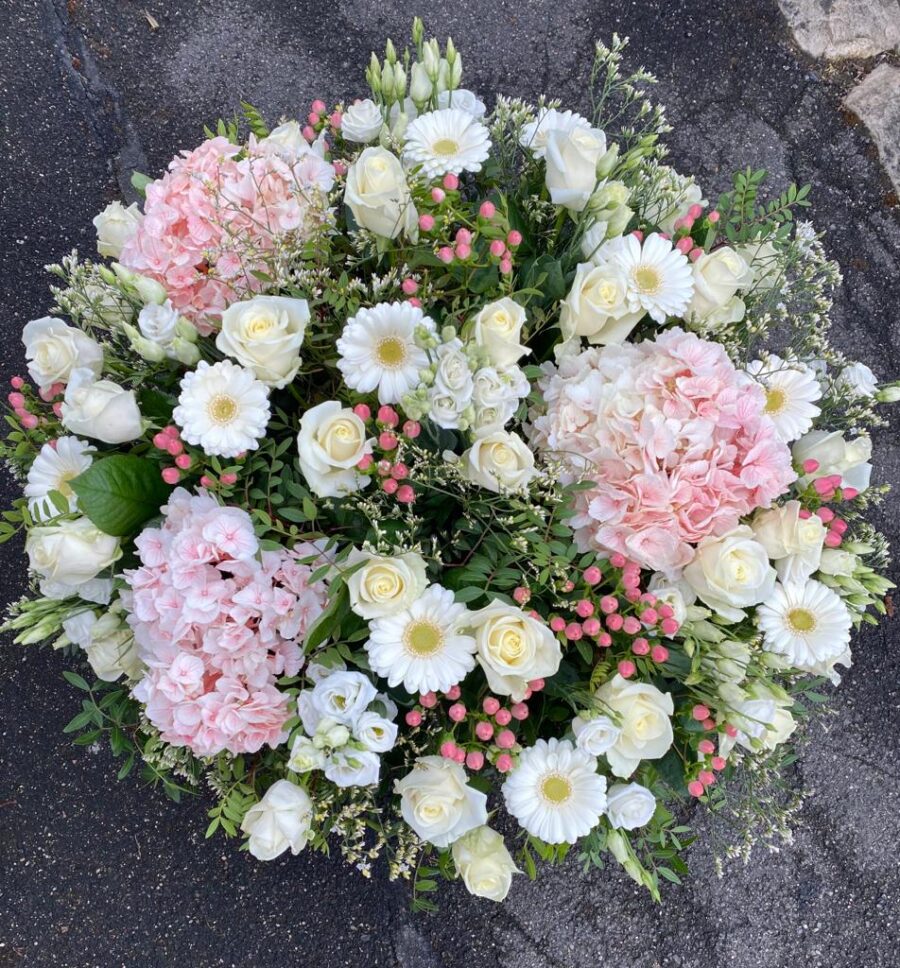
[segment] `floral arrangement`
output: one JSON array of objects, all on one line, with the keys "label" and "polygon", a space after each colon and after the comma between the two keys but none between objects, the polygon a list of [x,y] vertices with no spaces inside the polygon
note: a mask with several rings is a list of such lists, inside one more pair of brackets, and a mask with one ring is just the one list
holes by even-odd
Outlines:
[{"label": "floral arrangement", "polygon": [[269,128],[255,109],[218,124],[159,179],[134,176],[142,205],[114,202],[95,218],[100,261],[70,255],[53,267],[52,314],[23,328],[28,378],[13,378],[4,458],[25,488],[0,525],[4,541],[23,529],[33,588],[6,621],[21,643],[45,642],[87,660],[92,676],[65,670],[82,703],[66,729],[85,747],[107,737],[125,776],[135,767],[174,799],[190,792],[214,797],[207,833],[240,837],[257,859],[335,846],[365,874],[383,857],[391,876],[412,881],[415,906],[428,909],[439,880],[460,877],[473,894],[502,901],[518,874],[564,858],[574,845],[586,869],[614,860],[652,893],[684,874],[690,803],[700,802],[734,821],[726,856],[744,853],[755,839],[785,836],[799,799],[784,773],[796,729],[851,660],[852,631],[885,611],[887,546],[864,517],[886,489],[870,484],[871,428],[882,423],[875,406],[900,394],[827,344],[829,292],[840,279],[811,226],[795,217],[808,204],[806,187],[764,200],[764,172],[744,170],[713,204],[696,183],[664,164],[665,115],[644,94],[650,75],[622,72],[622,41],[598,45],[583,113],[498,96],[492,110],[461,84],[461,54],[426,37],[417,19],[410,48],[371,57],[367,98],[335,106],[316,100],[306,119]]}]

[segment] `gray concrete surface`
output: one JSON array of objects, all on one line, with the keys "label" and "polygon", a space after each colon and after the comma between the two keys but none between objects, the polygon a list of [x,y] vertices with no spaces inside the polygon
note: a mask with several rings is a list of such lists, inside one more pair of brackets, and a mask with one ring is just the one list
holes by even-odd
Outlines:
[{"label": "gray concrete surface", "polygon": [[[535,885],[520,880],[505,907],[474,900],[458,887],[445,892],[439,916],[410,916],[403,887],[363,880],[335,859],[303,855],[262,866],[220,840],[203,842],[204,802],[173,805],[132,779],[118,784],[109,755],[74,749],[60,731],[78,702],[51,653],[2,646],[0,661],[0,968],[43,966],[272,966],[392,968],[574,968],[583,964],[619,968],[886,968],[900,964],[900,874],[900,785],[897,780],[900,663],[896,625],[890,622],[858,643],[853,667],[836,697],[836,714],[816,724],[794,776],[812,792],[793,845],[714,875],[707,848],[715,830],[698,814],[701,841],[691,854],[693,879],[655,905],[615,870],[584,877],[574,863],[546,873]],[[823,71],[796,48],[774,0],[611,0],[412,2],[245,0],[9,0],[0,7],[0,123],[4,144],[0,194],[0,333],[4,376],[21,369],[20,326],[46,309],[44,264],[75,245],[92,245],[91,217],[126,183],[130,165],[156,172],[176,149],[197,143],[203,121],[232,111],[242,96],[270,115],[304,112],[312,97],[359,92],[363,60],[389,34],[400,37],[417,11],[438,34],[451,33],[464,55],[468,83],[483,92],[550,93],[577,107],[594,39],[618,31],[633,38],[628,62],[653,69],[676,129],[670,141],[674,162],[716,193],[736,165],[765,165],[777,181],[812,181],[815,222],[830,233],[829,249],[846,269],[837,307],[837,340],[887,378],[900,377],[900,236],[895,199],[865,128],[848,123],[839,106],[853,73]],[[876,477],[900,479],[897,420],[877,440]],[[22,589],[23,565],[16,548],[6,548],[3,596],[11,600]],[[879,515],[884,529],[897,539],[896,498]],[[161,25],[153,32],[142,13],[146,8]]]}]

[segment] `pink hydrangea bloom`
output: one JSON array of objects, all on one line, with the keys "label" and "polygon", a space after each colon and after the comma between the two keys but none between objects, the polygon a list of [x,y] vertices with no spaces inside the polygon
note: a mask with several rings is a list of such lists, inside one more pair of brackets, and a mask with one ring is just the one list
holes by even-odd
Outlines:
[{"label": "pink hydrangea bloom", "polygon": [[309,581],[313,569],[297,560],[309,556],[309,548],[288,552],[260,552],[249,515],[237,508],[223,507],[202,490],[196,496],[178,488],[171,496],[161,528],[146,528],[135,542],[142,566],[124,573],[130,587],[122,596],[146,672],[132,694],[146,705],[146,714],[168,743],[187,746],[199,756],[212,756],[226,749],[233,754],[255,752],[265,745],[276,746],[288,737],[283,725],[290,716],[289,697],[275,686],[276,677],[297,674],[303,658],[299,643],[326,605],[326,585]]},{"label": "pink hydrangea bloom", "polygon": [[220,314],[230,303],[262,288],[255,271],[266,270],[266,260],[282,239],[292,233],[307,236],[312,225],[325,216],[326,194],[335,181],[333,167],[312,147],[286,157],[252,138],[247,153],[220,135],[173,159],[165,176],[147,185],[143,221],[134,236],[126,243],[119,259],[123,265],[163,283],[174,306],[206,335],[213,330]]},{"label": "pink hydrangea bloom", "polygon": [[548,367],[540,383],[546,405],[533,421],[532,435],[535,445],[563,462],[569,482],[582,478],[595,482],[593,487],[578,493],[572,522],[579,547],[607,553],[619,552],[644,567],[671,573],[692,559],[694,545],[707,535],[720,535],[736,527],[740,518],[759,506],[768,506],[795,478],[789,448],[778,440],[771,420],[764,414],[765,393],[754,381],[734,367],[722,347],[674,327],[652,341],[590,349]]}]

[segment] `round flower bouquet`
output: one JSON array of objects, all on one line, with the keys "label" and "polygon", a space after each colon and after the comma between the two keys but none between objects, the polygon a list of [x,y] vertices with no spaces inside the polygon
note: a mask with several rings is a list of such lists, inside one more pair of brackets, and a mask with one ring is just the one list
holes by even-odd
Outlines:
[{"label": "round flower bouquet", "polygon": [[23,531],[34,588],[6,622],[22,643],[48,642],[91,667],[63,672],[82,702],[67,728],[81,746],[108,739],[125,776],[135,767],[176,800],[186,791],[214,798],[207,833],[240,838],[257,859],[335,847],[366,875],[381,857],[390,876],[409,879],[420,908],[441,879],[461,878],[471,893],[501,901],[518,875],[561,860],[574,845],[585,868],[615,861],[654,895],[685,872],[688,805],[699,801],[737,821],[727,854],[741,853],[757,834],[782,835],[798,800],[784,773],[791,734],[850,659],[853,630],[884,610],[886,543],[864,518],[884,489],[870,485],[870,428],[881,423],[874,407],[900,395],[827,345],[829,291],[840,279],[812,228],[794,217],[808,204],[806,187],[765,198],[763,172],[744,170],[714,203],[693,180],[663,164],[664,114],[641,93],[650,76],[620,70],[623,42],[597,46],[586,113],[499,97],[492,110],[462,85],[460,53],[426,38],[416,20],[410,48],[371,58],[367,98],[339,105],[315,100],[307,117],[270,128],[252,107],[173,160],[163,177],[134,176],[142,204],[113,203],[95,219],[100,261],[70,255],[53,267],[52,315],[25,325],[28,378],[13,378],[4,458],[24,483],[24,495],[3,517],[1,538]]}]

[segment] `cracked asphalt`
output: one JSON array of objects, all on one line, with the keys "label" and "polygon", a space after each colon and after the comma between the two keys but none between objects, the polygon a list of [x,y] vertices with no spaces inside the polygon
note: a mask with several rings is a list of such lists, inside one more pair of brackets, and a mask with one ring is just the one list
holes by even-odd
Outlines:
[{"label": "cracked asphalt", "polygon": [[[863,635],[831,713],[816,722],[791,779],[810,792],[794,842],[773,855],[761,850],[717,879],[708,849],[724,831],[698,813],[700,841],[691,854],[692,880],[670,889],[658,907],[615,870],[583,876],[575,862],[545,873],[535,885],[520,878],[504,907],[473,900],[458,885],[445,892],[438,916],[411,916],[405,889],[378,877],[368,883],[335,859],[306,855],[261,865],[221,840],[204,841],[204,801],[173,805],[132,778],[119,784],[110,756],[74,748],[60,731],[78,705],[52,653],[2,646],[0,662],[0,966],[274,966],[390,968],[574,968],[585,964],[634,968],[887,968],[898,965],[900,944],[900,786],[897,779],[900,663],[894,622]],[[846,272],[835,309],[835,340],[886,379],[900,377],[900,235],[895,198],[866,132],[840,112],[840,98],[856,76],[857,64],[824,70],[795,48],[774,1],[664,0],[484,0],[397,2],[378,0],[18,0],[0,6],[0,128],[5,164],[0,186],[0,332],[4,378],[21,369],[20,326],[47,309],[45,265],[72,247],[93,248],[92,215],[127,188],[131,169],[157,173],[176,150],[199,142],[204,121],[231,115],[242,97],[271,117],[305,113],[311,100],[360,93],[364,62],[389,34],[401,39],[414,12],[438,35],[452,34],[463,55],[467,87],[527,96],[548,92],[574,108],[582,103],[593,39],[618,33],[632,37],[626,62],[653,70],[675,129],[669,140],[673,164],[697,175],[710,198],[727,185],[732,168],[765,165],[777,186],[791,180],[813,183],[812,217]],[[900,479],[898,419],[876,439],[876,479]],[[25,580],[19,547],[6,547],[4,599],[17,598]],[[877,521],[897,543],[898,501],[889,497]]]}]

